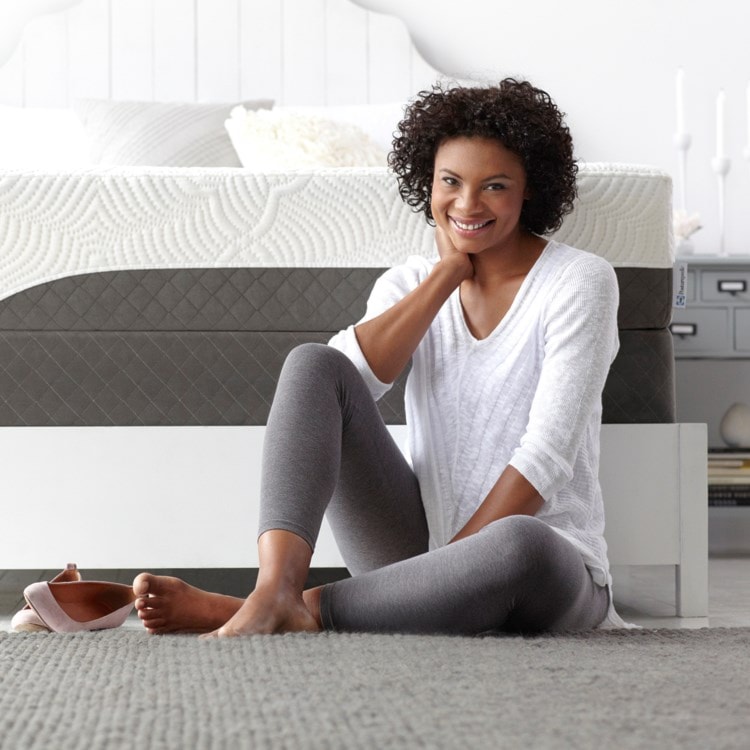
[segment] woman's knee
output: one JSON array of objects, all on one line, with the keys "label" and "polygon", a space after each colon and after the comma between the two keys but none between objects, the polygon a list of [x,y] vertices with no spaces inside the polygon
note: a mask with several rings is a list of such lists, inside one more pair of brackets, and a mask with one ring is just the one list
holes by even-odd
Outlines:
[{"label": "woman's knee", "polygon": [[502,518],[490,523],[482,529],[480,533],[501,537],[508,541],[524,546],[531,544],[538,544],[551,528],[537,517],[526,515],[513,515]]},{"label": "woman's knee", "polygon": [[299,345],[292,349],[287,356],[283,366],[281,375],[286,378],[302,376],[306,378],[322,376],[327,378],[336,375],[346,363],[351,364],[346,356],[341,352],[325,344],[308,342]]},{"label": "woman's knee", "polygon": [[312,342],[296,345],[289,353],[284,362],[284,371],[303,372],[315,372],[319,371],[330,372],[334,371],[341,367],[343,363],[349,362],[349,358],[342,352],[326,344],[317,344]]},{"label": "woman's knee", "polygon": [[506,562],[510,561],[518,576],[535,576],[539,574],[549,556],[551,537],[555,532],[545,523],[536,517],[525,515],[513,515],[495,521],[487,525],[480,533],[491,539],[491,545]]}]

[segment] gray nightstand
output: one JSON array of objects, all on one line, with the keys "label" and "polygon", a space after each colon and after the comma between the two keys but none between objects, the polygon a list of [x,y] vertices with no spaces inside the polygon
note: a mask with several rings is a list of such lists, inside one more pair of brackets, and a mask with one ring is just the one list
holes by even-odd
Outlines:
[{"label": "gray nightstand", "polygon": [[[677,422],[705,422],[708,426],[708,444],[710,449],[726,449],[719,431],[720,420],[734,402],[750,404],[750,257],[687,256],[678,260],[688,263],[687,308],[674,310],[672,325],[676,363]],[[711,507],[709,511],[709,550],[714,554],[749,553],[750,549],[750,507]]]},{"label": "gray nightstand", "polygon": [[715,358],[750,358],[750,258],[720,258],[708,256],[693,256],[679,259],[688,262],[687,308],[675,310],[671,327],[674,337],[675,355],[677,359],[700,357]]}]

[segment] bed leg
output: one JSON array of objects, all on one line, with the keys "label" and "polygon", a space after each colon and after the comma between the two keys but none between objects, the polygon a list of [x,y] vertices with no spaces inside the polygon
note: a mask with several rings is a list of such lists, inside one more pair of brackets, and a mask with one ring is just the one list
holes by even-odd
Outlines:
[{"label": "bed leg", "polygon": [[678,437],[679,455],[679,562],[676,567],[675,576],[677,617],[708,617],[708,513],[707,490],[707,432],[705,424],[680,424]]}]

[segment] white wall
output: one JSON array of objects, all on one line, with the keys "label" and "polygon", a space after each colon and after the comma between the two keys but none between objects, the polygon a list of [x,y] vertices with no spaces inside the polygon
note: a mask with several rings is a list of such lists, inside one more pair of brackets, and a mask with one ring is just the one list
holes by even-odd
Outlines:
[{"label": "white wall", "polygon": [[748,140],[746,89],[750,80],[750,4],[744,0],[546,0],[394,0],[354,0],[362,7],[399,16],[406,23],[420,52],[431,65],[452,75],[496,78],[519,74],[548,91],[567,114],[580,158],[589,161],[616,161],[652,164],[677,175],[677,153],[672,142],[675,126],[675,70],[681,65],[685,71],[686,126],[694,142],[688,156],[687,209],[701,214],[704,227],[694,237],[697,252],[715,254],[719,237],[717,181],[709,163],[715,152],[715,99],[720,87],[726,90],[727,153],[733,162],[727,180],[726,246],[729,253],[750,254],[750,238],[746,229],[750,206],[750,164],[742,154]]}]

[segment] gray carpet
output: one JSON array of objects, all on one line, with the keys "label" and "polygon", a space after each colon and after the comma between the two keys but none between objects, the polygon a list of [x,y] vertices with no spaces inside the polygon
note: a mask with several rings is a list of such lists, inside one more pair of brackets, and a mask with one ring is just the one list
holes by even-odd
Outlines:
[{"label": "gray carpet", "polygon": [[258,636],[230,641],[201,641],[191,636],[151,637],[138,630],[123,629],[90,634],[52,635],[0,633],[0,749],[191,748],[461,748],[744,748],[750,747],[750,628],[726,629],[615,631],[563,637],[501,637],[467,638],[330,634]]}]

